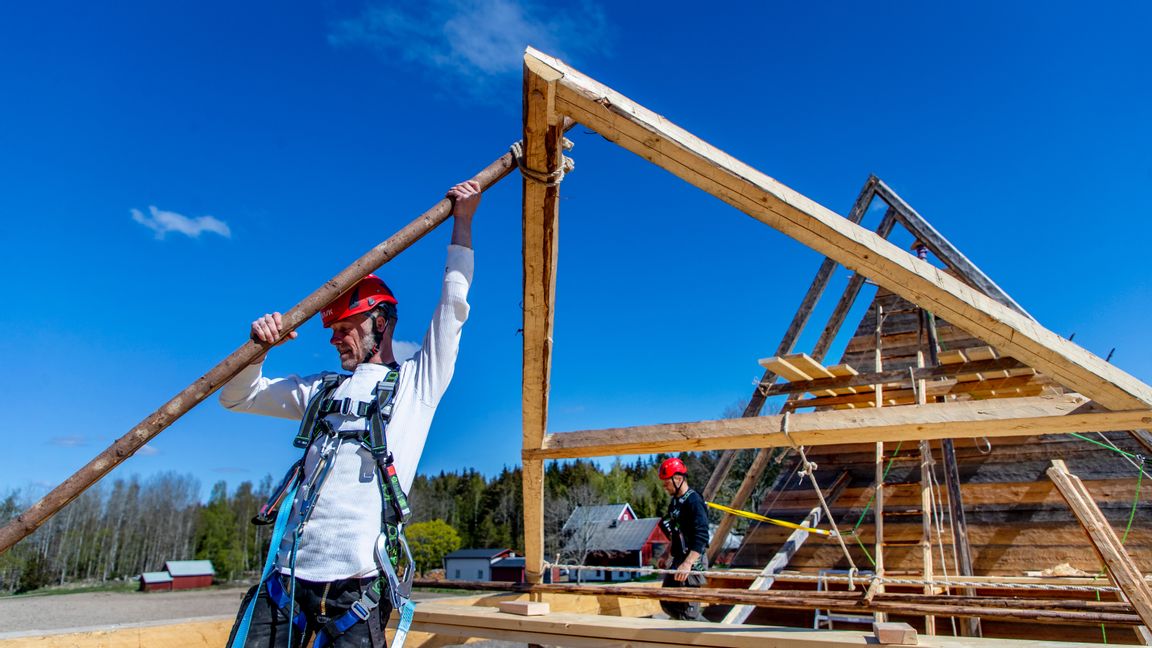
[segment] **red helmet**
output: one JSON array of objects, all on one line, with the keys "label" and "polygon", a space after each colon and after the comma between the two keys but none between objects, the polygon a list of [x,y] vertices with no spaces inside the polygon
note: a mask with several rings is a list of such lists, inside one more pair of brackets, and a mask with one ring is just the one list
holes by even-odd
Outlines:
[{"label": "red helmet", "polygon": [[398,303],[391,291],[381,279],[373,274],[369,274],[359,281],[355,286],[326,306],[321,312],[323,327],[330,327],[334,323],[356,314],[366,312],[382,303],[389,303],[394,305]]},{"label": "red helmet", "polygon": [[668,479],[677,474],[681,474],[686,475],[688,471],[683,461],[675,457],[664,460],[658,470],[658,477],[662,480]]}]

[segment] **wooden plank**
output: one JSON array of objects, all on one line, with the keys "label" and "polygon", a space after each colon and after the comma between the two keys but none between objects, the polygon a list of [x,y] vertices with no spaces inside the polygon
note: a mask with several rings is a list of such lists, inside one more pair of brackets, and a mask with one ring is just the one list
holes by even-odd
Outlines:
[{"label": "wooden plank", "polygon": [[[541,182],[523,173],[523,351],[522,432],[524,448],[539,448],[546,430],[549,389],[557,259],[557,241],[559,186]],[[523,131],[524,165],[544,176],[558,172],[562,164],[563,125],[555,107],[556,82],[561,76],[556,70],[526,57],[524,72],[524,104]]]},{"label": "wooden plank", "polygon": [[789,416],[790,437],[799,445],[829,445],[847,443],[914,441],[925,439],[1019,436],[1023,435],[1124,430],[1150,427],[1152,411],[1092,412],[1087,399],[1077,395],[1066,394],[991,401],[935,403],[921,406],[862,410],[830,411],[604,429],[548,434],[540,450],[524,449],[524,458],[570,458],[726,449],[780,447],[791,445],[780,431],[784,416]]},{"label": "wooden plank", "polygon": [[788,357],[781,357],[777,356],[759,360],[759,364],[763,367],[772,371],[781,377],[790,380],[799,380],[806,381],[813,380],[816,376],[809,375],[792,363]]},{"label": "wooden plank", "polygon": [[655,113],[554,59],[529,48],[525,57],[552,68],[560,77],[556,83],[556,109],[606,137],[817,251],[862,274],[913,303],[933,310],[944,319],[1113,410],[1152,408],[1152,387],[976,290],[699,139]]},{"label": "wooden plank", "polygon": [[[955,377],[958,372],[973,373],[974,377],[980,371],[993,371],[1002,370],[1030,372],[1035,370],[1020,367],[1019,362],[1011,358],[1003,358],[995,360],[982,362],[927,367],[879,372],[859,373],[848,364],[836,365],[828,369],[845,368],[842,373],[833,378],[782,383],[773,386],[767,390],[768,395],[775,395],[785,393],[801,393],[824,389],[834,390],[849,387],[858,387],[865,391],[871,391],[863,388],[879,383],[887,384],[935,378]],[[850,369],[851,375],[845,372]]]},{"label": "wooden plank", "polygon": [[[728,630],[713,623],[558,613],[543,617],[515,617],[500,614],[490,607],[459,606],[429,601],[417,605],[413,622],[413,630],[548,645],[575,646],[616,646],[625,645],[641,648],[684,646],[731,648],[840,648],[872,645],[876,641],[872,632],[807,630],[794,628],[744,627]],[[1086,648],[1096,644],[1048,641],[992,639],[976,640],[948,637],[935,637],[932,645],[942,648],[960,648],[967,646],[994,648]]]},{"label": "wooden plank", "polygon": [[550,608],[549,604],[545,602],[527,601],[503,601],[498,603],[499,610],[504,613],[522,616],[540,616],[550,614]]},{"label": "wooden plank", "polygon": [[1152,628],[1152,591],[1111,527],[1078,477],[1070,473],[1064,462],[1058,459],[1053,461],[1047,473],[1059,490],[1084,528],[1094,548],[1108,569],[1109,578],[1119,587],[1146,627]]},{"label": "wooden plank", "polygon": [[965,354],[964,350],[958,349],[957,350],[943,351],[939,353],[938,360],[940,365],[945,365],[960,364],[969,362],[969,360]]},{"label": "wooden plank", "polygon": [[877,622],[873,624],[873,633],[878,643],[882,645],[918,645],[918,638],[915,629],[907,623],[893,622]]},{"label": "wooden plank", "polygon": [[[770,589],[775,580],[775,576],[783,571],[787,567],[788,563],[803,544],[810,534],[806,529],[795,529],[789,537],[749,586],[749,591],[762,591]],[[722,624],[743,624],[754,610],[756,606],[746,605],[734,605],[722,620]],[[820,506],[812,509],[800,524],[805,527],[814,528],[821,522],[821,511]]]},{"label": "wooden plank", "polygon": [[802,353],[788,356],[788,360],[799,370],[815,379],[824,378],[835,378],[836,376],[827,368],[807,354]]}]

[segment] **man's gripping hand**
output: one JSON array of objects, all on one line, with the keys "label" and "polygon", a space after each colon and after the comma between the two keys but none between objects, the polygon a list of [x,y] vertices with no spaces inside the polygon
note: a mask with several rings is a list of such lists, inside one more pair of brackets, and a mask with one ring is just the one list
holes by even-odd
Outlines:
[{"label": "man's gripping hand", "polygon": [[447,192],[446,197],[454,203],[452,215],[457,218],[471,219],[474,215],[482,195],[479,183],[473,179],[455,185]]},{"label": "man's gripping hand", "polygon": [[[280,312],[266,314],[252,322],[250,336],[253,341],[260,342],[267,344],[273,344],[279,339],[282,333],[282,318]],[[292,331],[287,336],[284,341],[295,339],[298,335],[296,331]]]}]

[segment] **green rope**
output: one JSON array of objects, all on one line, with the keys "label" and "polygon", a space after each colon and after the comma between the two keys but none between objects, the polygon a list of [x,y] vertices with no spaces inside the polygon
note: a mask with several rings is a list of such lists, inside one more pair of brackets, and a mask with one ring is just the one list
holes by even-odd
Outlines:
[{"label": "green rope", "polygon": [[1140,455],[1128,452],[1115,447],[1111,446],[1077,433],[1068,433],[1072,436],[1082,440],[1110,450],[1132,459],[1142,460],[1144,458]]},{"label": "green rope", "polygon": [[872,564],[874,568],[876,564],[875,561],[866,547],[861,540],[858,535],[853,535],[853,537],[856,541],[865,554],[871,564]]},{"label": "green rope", "polygon": [[[853,528],[854,533],[861,525],[865,517],[871,508],[876,496],[875,491],[867,503],[859,519]],[[897,445],[882,476],[882,479],[886,479],[899,452],[902,445],[902,441],[897,444]]]}]

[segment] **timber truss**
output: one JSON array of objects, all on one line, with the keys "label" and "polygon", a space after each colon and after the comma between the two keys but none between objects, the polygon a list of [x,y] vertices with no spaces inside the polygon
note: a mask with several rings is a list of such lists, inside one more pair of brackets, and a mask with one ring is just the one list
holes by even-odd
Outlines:
[{"label": "timber truss", "polygon": [[[529,582],[539,584],[545,571],[543,466],[550,459],[711,450],[759,449],[752,471],[762,470],[771,448],[922,440],[1136,430],[1152,426],[1152,388],[1070,341],[1044,328],[880,180],[872,176],[846,219],[696,137],[657,114],[547,55],[529,48],[524,58],[523,221],[524,314],[523,363],[523,474],[526,569]],[[557,262],[557,232],[560,186],[550,180],[563,174],[564,131],[576,122],[826,256],[773,361],[785,359],[783,365],[769,363],[743,418],[549,434],[547,420]],[[879,386],[874,384],[875,407],[855,407],[841,399],[810,413],[787,410],[782,415],[758,416],[768,396],[786,391],[773,384],[780,376],[807,392],[840,396],[875,378],[828,372],[820,365],[866,279],[995,348],[983,361],[991,368],[1039,373],[1060,389],[999,400],[926,400],[922,387],[909,406],[884,408]],[[809,360],[824,370],[785,376],[782,368],[838,264],[855,272]],[[1114,536],[1092,539],[1138,625],[1152,626],[1152,593]],[[947,267],[946,271],[890,243],[886,237],[898,222]],[[1098,528],[1099,510],[1081,493],[1065,497],[1086,528]],[[858,225],[874,196],[889,205],[879,228],[873,232]],[[704,496],[713,495],[734,454],[727,452]],[[922,385],[938,368],[922,366],[910,376]],[[1053,480],[1069,481],[1062,466],[1053,466]],[[599,645],[588,634],[579,645]],[[826,645],[813,633],[810,645]]]}]

